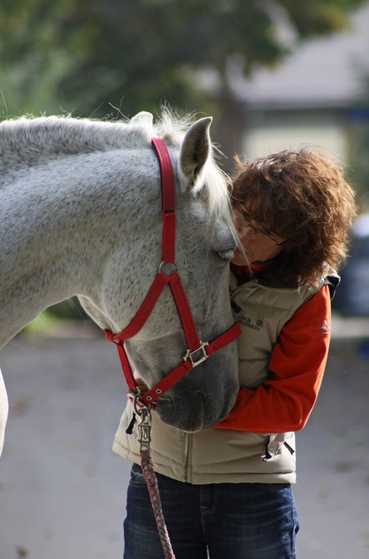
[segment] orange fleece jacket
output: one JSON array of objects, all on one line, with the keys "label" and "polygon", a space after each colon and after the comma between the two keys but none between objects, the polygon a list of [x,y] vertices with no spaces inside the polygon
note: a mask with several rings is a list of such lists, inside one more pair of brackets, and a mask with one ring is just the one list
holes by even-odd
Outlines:
[{"label": "orange fleece jacket", "polygon": [[237,430],[258,433],[279,433],[301,430],[305,425],[316,401],[323,377],[329,350],[331,319],[331,305],[329,287],[325,286],[299,309],[282,329],[279,340],[272,353],[269,368],[274,374],[272,379],[266,381],[255,390],[244,388],[240,389],[234,406],[228,416],[215,427],[215,428]]}]

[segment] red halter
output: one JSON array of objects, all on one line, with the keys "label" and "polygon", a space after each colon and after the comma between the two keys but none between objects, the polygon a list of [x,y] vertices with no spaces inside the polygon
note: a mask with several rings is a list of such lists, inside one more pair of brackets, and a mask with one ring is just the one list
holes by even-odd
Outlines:
[{"label": "red halter", "polygon": [[[145,406],[155,403],[161,395],[167,391],[194,367],[203,362],[215,352],[221,349],[237,338],[241,333],[239,324],[235,323],[231,328],[210,342],[201,342],[198,337],[191,310],[175,264],[175,209],[174,176],[170,156],[164,141],[158,138],[153,138],[152,142],[157,154],[161,171],[162,200],[163,212],[163,260],[159,267],[158,273],[142,304],[132,322],[121,332],[117,334],[104,330],[107,339],[117,345],[121,363],[127,384],[132,394],[139,394],[136,381],[131,368],[124,345],[124,341],[133,337],[141,330],[147,320],[164,288],[169,285],[174,298],[188,345],[188,349],[181,363],[151,389],[143,395],[139,396],[139,402]],[[165,274],[164,268],[167,264],[171,265],[172,273]]]}]

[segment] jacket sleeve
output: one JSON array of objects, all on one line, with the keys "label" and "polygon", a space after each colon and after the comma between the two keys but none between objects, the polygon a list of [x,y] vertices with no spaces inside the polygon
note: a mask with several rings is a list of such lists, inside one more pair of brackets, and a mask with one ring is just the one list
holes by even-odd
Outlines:
[{"label": "jacket sleeve", "polygon": [[235,404],[228,416],[216,426],[216,428],[238,430],[259,433],[278,433],[301,430],[305,425],[316,401],[323,377],[329,350],[331,319],[331,306],[329,288],[325,286],[296,312],[281,330],[280,337],[272,353],[270,363],[271,379],[266,381],[255,390],[243,388],[239,391]]}]

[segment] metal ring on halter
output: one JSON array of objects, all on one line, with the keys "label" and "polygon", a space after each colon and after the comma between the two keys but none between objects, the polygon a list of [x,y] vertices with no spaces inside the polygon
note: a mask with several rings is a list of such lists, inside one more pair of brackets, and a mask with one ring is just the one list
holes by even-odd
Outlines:
[{"label": "metal ring on halter", "polygon": [[[178,269],[176,263],[170,263],[162,261],[160,265],[158,270],[159,274],[162,273],[166,276],[168,277],[171,276],[178,271]],[[173,266],[175,270],[170,273],[167,273],[163,270],[164,266]]]},{"label": "metal ring on halter", "polygon": [[136,386],[136,389],[130,388],[129,387],[129,391],[126,394],[126,395],[134,404],[135,399],[140,397],[142,393],[140,388],[138,387],[140,386]]},{"label": "metal ring on halter", "polygon": [[134,409],[137,414],[137,415],[142,416],[144,413],[151,422],[151,414],[150,410],[151,408],[151,404],[147,405],[146,405],[140,401],[141,394],[141,390],[137,387],[138,392],[137,393],[134,397],[133,401]]}]

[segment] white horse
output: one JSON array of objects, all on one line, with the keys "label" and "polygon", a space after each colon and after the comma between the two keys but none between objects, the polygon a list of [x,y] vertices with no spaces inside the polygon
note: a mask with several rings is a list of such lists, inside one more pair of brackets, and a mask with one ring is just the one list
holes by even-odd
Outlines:
[{"label": "white horse", "polygon": [[[214,161],[209,132],[211,118],[201,119],[190,126],[165,111],[156,126],[150,113],[141,113],[128,122],[105,122],[58,117],[26,118],[4,121],[0,126],[0,347],[7,343],[26,325],[47,307],[77,295],[84,309],[100,327],[116,333],[124,329],[134,317],[156,274],[161,260],[162,229],[160,175],[157,157],[151,145],[152,136],[162,137],[170,151],[175,177],[177,220],[176,261],[201,340],[211,340],[231,326],[233,322],[228,295],[228,264],[235,246],[235,232],[233,228],[225,179]],[[188,374],[157,402],[157,411],[162,420],[184,431],[210,428],[227,415],[233,404],[238,389],[236,344],[232,343],[215,354]],[[151,387],[180,362],[187,350],[182,328],[170,290],[166,287],[144,328],[126,344],[129,357],[137,374]],[[8,407],[5,388],[0,374],[0,450],[2,445]]]}]

